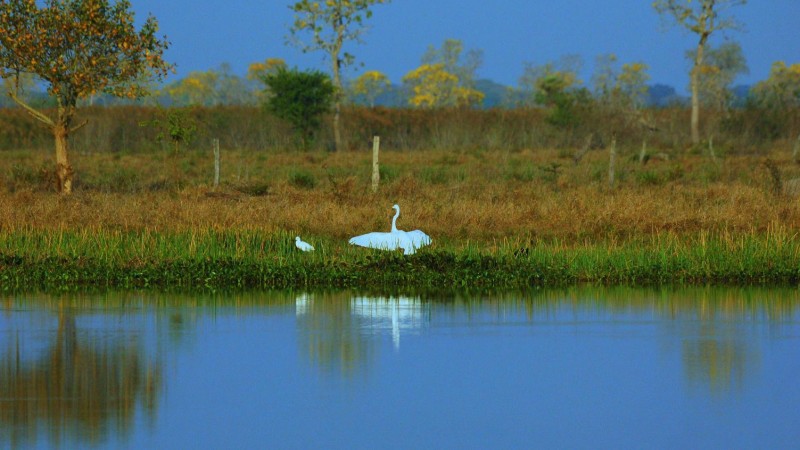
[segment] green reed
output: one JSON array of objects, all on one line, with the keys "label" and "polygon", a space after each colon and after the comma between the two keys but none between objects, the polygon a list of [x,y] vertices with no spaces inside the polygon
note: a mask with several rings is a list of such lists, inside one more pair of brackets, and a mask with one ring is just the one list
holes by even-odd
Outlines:
[{"label": "green reed", "polygon": [[456,288],[509,289],[590,283],[610,285],[700,284],[793,284],[800,281],[800,240],[794,233],[781,229],[771,229],[764,233],[701,233],[689,235],[665,234],[621,241],[610,239],[597,242],[569,243],[557,240],[510,239],[499,242],[475,242],[439,241],[411,256],[354,247],[329,237],[303,236],[318,249],[311,253],[302,253],[294,247],[294,235],[288,232],[264,233],[258,230],[201,230],[166,233],[146,230],[138,232],[111,230],[48,231],[30,229],[0,232],[0,289],[6,291],[37,289],[67,289],[91,286],[130,288],[153,286],[186,289],[263,288]]}]

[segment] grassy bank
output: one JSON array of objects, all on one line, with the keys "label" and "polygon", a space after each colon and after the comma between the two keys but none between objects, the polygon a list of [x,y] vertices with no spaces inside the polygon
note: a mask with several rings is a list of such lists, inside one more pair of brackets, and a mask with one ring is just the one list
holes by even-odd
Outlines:
[{"label": "grassy bank", "polygon": [[496,240],[530,238],[576,242],[648,237],[659,233],[746,232],[763,233],[773,226],[800,230],[800,203],[785,191],[800,177],[800,166],[792,162],[790,151],[776,151],[769,157],[726,157],[714,161],[704,155],[691,154],[639,163],[638,152],[618,155],[614,187],[608,187],[608,152],[593,150],[576,164],[571,154],[554,151],[433,151],[419,152],[386,151],[381,158],[381,184],[377,194],[371,191],[371,152],[311,153],[223,152],[221,187],[212,188],[213,156],[208,152],[174,156],[162,152],[127,154],[92,154],[75,156],[76,193],[67,199],[53,194],[41,179],[53,165],[51,152],[8,152],[0,160],[5,185],[0,185],[0,230],[104,230],[178,232],[212,230],[258,230],[268,234],[283,232],[341,240],[364,232],[388,229],[395,202],[403,209],[397,226],[407,230],[419,228],[435,238],[484,243]]},{"label": "grassy bank", "polygon": [[[76,192],[67,198],[52,193],[46,181],[52,162],[50,152],[8,151],[0,161],[4,184],[0,185],[0,290],[61,289],[89,286],[132,288],[147,286],[187,288],[270,287],[432,288],[467,287],[499,289],[561,285],[585,282],[609,284],[704,283],[798,283],[800,207],[795,190],[800,169],[786,149],[776,149],[767,156],[706,155],[691,153],[640,160],[638,151],[620,149],[614,186],[608,186],[608,152],[594,149],[576,162],[573,153],[560,150],[383,152],[381,159],[381,185],[377,192],[370,191],[370,152],[284,152],[224,151],[221,186],[212,188],[213,159],[210,153],[190,152],[177,155],[161,152],[78,154],[75,159]],[[369,231],[388,231],[394,202],[402,206],[399,229],[421,229],[433,237],[434,245],[411,257],[350,247],[346,239]],[[293,247],[295,234],[316,245],[318,252],[303,255]]]},{"label": "grassy bank", "polygon": [[800,237],[783,229],[772,229],[765,233],[702,233],[681,237],[670,233],[634,240],[571,244],[556,240],[503,240],[480,244],[439,241],[412,256],[352,247],[338,240],[324,239],[315,241],[316,253],[301,253],[294,248],[293,235],[282,233],[265,234],[257,231],[139,232],[109,231],[72,231],[50,232],[23,230],[0,234],[0,285],[3,291],[42,290],[64,290],[88,287],[138,288],[159,287],[186,289],[269,288],[445,289],[450,288],[503,289],[557,286],[582,283],[642,285],[684,283],[751,284],[794,284],[800,282]]}]

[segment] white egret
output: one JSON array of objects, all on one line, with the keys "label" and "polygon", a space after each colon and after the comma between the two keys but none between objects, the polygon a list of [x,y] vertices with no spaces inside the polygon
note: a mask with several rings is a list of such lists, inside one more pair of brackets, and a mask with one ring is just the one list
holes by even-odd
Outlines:
[{"label": "white egret", "polygon": [[431,243],[431,238],[426,234],[420,230],[416,230],[409,232],[397,229],[396,222],[400,214],[400,206],[396,204],[392,206],[396,211],[391,223],[391,232],[372,232],[354,237],[349,240],[350,244],[371,248],[386,250],[390,250],[403,249],[405,255],[414,254],[416,250]]},{"label": "white egret", "polygon": [[298,249],[305,252],[314,251],[314,247],[308,243],[301,240],[300,236],[296,236],[295,240],[295,244]]}]

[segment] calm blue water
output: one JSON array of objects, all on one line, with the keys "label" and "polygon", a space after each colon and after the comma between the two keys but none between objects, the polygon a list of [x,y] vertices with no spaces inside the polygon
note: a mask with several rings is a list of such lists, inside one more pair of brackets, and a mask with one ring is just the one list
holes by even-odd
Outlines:
[{"label": "calm blue water", "polygon": [[800,438],[800,299],[797,289],[678,289],[656,290],[574,288],[566,290],[493,297],[367,297],[351,294],[256,293],[232,296],[180,297],[151,294],[114,294],[64,297],[24,296],[0,299],[0,448],[384,448],[797,448]]}]

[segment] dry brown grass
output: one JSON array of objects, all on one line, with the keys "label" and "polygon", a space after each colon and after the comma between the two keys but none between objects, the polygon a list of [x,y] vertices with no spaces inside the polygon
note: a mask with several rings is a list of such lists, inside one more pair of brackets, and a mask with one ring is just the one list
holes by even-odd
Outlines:
[{"label": "dry brown grass", "polygon": [[[498,240],[560,239],[569,242],[615,238],[637,238],[665,232],[692,233],[703,231],[763,231],[774,225],[790,230],[800,230],[800,206],[797,199],[772,191],[772,175],[765,167],[763,157],[727,157],[715,163],[697,154],[667,161],[653,159],[645,165],[637,163],[633,149],[629,155],[623,154],[617,172],[618,183],[612,190],[606,186],[607,153],[593,150],[576,166],[566,151],[383,152],[384,179],[377,194],[370,191],[371,156],[368,152],[322,153],[280,153],[224,151],[221,188],[210,188],[213,164],[210,154],[192,153],[176,157],[158,153],[74,155],[74,163],[78,178],[75,195],[61,198],[47,189],[39,173],[50,168],[51,154],[43,152],[4,152],[0,167],[5,182],[0,187],[0,229],[102,229],[179,231],[193,229],[231,229],[296,232],[303,235],[341,239],[363,232],[388,229],[394,202],[403,208],[397,227],[405,229],[422,229],[438,240],[489,243]],[[790,162],[788,154],[771,156],[783,179],[796,177],[800,169]]]}]

